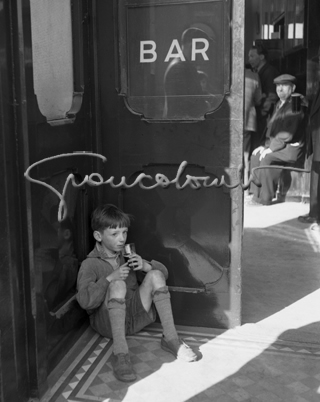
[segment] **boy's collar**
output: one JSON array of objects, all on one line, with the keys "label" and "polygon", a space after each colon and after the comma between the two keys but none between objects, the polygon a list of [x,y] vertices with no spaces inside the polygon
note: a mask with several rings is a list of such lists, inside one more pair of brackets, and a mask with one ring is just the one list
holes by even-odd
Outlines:
[{"label": "boy's collar", "polygon": [[111,251],[104,249],[102,245],[100,243],[96,242],[96,247],[98,252],[102,257],[107,258],[116,258],[121,253],[117,252],[112,253]]}]

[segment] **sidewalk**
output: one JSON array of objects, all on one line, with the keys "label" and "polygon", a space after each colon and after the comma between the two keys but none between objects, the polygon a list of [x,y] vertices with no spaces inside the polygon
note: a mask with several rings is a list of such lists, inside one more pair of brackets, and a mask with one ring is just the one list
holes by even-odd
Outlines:
[{"label": "sidewalk", "polygon": [[274,338],[278,336],[285,331],[305,326],[318,321],[318,325],[313,326],[315,333],[310,332],[300,340],[320,341],[320,292],[320,233],[310,230],[310,225],[304,224],[298,221],[297,216],[308,213],[309,205],[292,202],[287,202],[270,206],[245,207],[244,220],[243,261],[242,259],[243,274],[242,323],[255,323],[256,331],[260,329]]}]

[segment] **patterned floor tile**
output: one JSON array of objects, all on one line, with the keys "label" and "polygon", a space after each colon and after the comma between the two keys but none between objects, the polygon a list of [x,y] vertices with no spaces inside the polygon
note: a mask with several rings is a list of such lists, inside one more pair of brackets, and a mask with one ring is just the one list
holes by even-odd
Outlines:
[{"label": "patterned floor tile", "polygon": [[154,330],[149,332],[145,331],[128,338],[128,342],[131,358],[138,380],[129,384],[120,382],[114,378],[110,361],[112,341],[96,335],[87,348],[61,377],[57,386],[53,387],[50,402],[160,402],[169,401],[180,402],[189,401],[240,402],[280,402],[306,402],[320,401],[320,346],[316,344],[306,345],[290,342],[275,342],[271,345],[235,339],[231,340],[218,335],[210,337],[199,334],[182,334],[183,338],[193,347],[200,350],[204,357],[197,362],[189,364],[177,361],[172,355],[163,351],[160,346],[161,332]]}]

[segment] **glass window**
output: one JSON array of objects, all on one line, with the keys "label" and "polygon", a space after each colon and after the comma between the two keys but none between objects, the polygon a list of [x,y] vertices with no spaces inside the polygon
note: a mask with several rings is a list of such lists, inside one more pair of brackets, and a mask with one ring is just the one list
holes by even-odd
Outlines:
[{"label": "glass window", "polygon": [[229,40],[229,9],[226,2],[221,0],[203,1],[196,0],[192,2],[180,0],[170,3],[164,0],[145,2],[141,5],[131,0],[121,0],[119,4],[121,85],[121,93],[127,97],[127,105],[131,111],[140,114],[146,119],[163,120],[193,120],[204,119],[205,114],[218,108],[229,89],[229,61],[230,57]]},{"label": "glass window", "polygon": [[262,39],[269,39],[269,30],[270,8],[270,4],[269,0],[268,2],[263,1],[261,5],[262,9]]},{"label": "glass window", "polygon": [[[86,197],[84,192],[69,183],[65,195],[68,213],[68,217],[59,223],[58,218],[59,199],[55,193],[46,187],[38,186],[33,202],[33,212],[34,224],[33,228],[34,242],[35,269],[39,298],[43,303],[44,314],[46,329],[46,341],[47,353],[52,364],[54,360],[54,351],[58,344],[62,342],[67,333],[75,328],[79,328],[87,317],[86,313],[75,300],[77,276],[80,264],[84,258],[88,249],[83,238],[87,225],[86,215],[87,217]],[[68,176],[73,173],[77,183],[82,182],[82,177],[72,170],[61,170],[61,161],[57,160],[53,175],[46,177],[39,176],[41,181],[51,186],[61,193],[65,185]],[[39,167],[40,173],[43,168]]]},{"label": "glass window", "polygon": [[295,33],[296,45],[298,45],[303,43],[304,31],[304,0],[296,0],[296,18]]},{"label": "glass window", "polygon": [[304,44],[304,0],[293,0],[291,1],[287,1],[286,16],[286,24],[287,28],[286,33],[286,50],[290,50],[293,48]]},{"label": "glass window", "polygon": [[49,120],[57,120],[66,118],[67,113],[71,108],[73,100],[74,81],[73,70],[72,28],[71,9],[71,0],[30,0],[31,10],[32,44],[33,60],[34,90],[37,97],[38,105],[41,112]]}]

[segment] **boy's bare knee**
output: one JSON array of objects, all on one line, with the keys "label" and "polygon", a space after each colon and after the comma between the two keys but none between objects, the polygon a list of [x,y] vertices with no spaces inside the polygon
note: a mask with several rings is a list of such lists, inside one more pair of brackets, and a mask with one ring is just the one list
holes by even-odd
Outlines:
[{"label": "boy's bare knee", "polygon": [[126,294],[126,283],[122,280],[115,280],[110,283],[108,291],[108,299],[115,298],[124,298]]},{"label": "boy's bare knee", "polygon": [[146,275],[145,280],[151,282],[153,286],[153,287],[157,288],[163,286],[165,286],[166,283],[165,278],[162,272],[158,270],[150,270]]}]

